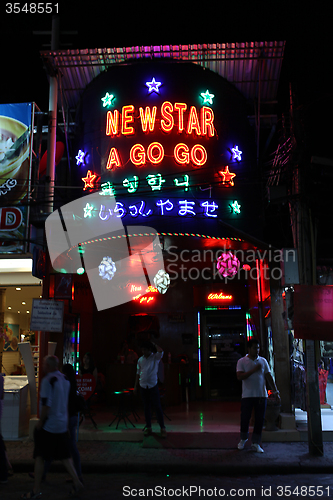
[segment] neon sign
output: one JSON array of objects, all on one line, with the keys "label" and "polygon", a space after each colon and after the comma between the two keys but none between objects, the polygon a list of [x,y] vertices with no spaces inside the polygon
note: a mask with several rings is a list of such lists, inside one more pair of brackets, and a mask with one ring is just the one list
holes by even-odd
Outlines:
[{"label": "neon sign", "polygon": [[[139,293],[131,298],[134,301],[138,301],[139,303],[143,303],[147,304],[150,302],[154,301],[154,297],[153,296],[149,296],[145,295],[148,294],[152,293],[154,294],[158,293],[158,292],[157,288],[156,288],[151,285],[149,285],[147,289],[146,287],[145,293],[143,296],[142,293]],[[139,286],[131,285],[130,288],[130,292],[141,292],[143,286]]]},{"label": "neon sign", "polygon": [[88,169],[87,176],[83,178],[82,179],[82,180],[85,184],[83,188],[83,190],[86,190],[88,188],[94,189],[94,183],[97,176],[94,174],[89,170]]},{"label": "neon sign", "polygon": [[[175,130],[180,134],[184,133],[188,136],[205,137],[214,137],[215,133],[214,122],[214,111],[208,106],[202,106],[199,111],[195,106],[188,107],[186,103],[164,101],[160,107],[154,106],[139,107],[137,113],[133,104],[124,105],[120,110],[116,109],[107,111],[105,134],[112,137],[133,135],[140,130],[147,135],[155,132],[157,122],[164,133],[168,134]],[[163,145],[155,140],[146,149],[142,144],[136,143],[130,148],[129,157],[131,163],[137,167],[141,167],[148,162],[154,165],[160,164],[166,156]],[[201,167],[207,163],[208,156],[205,147],[201,144],[196,144],[190,148],[185,143],[178,143],[173,150],[173,155],[176,162],[181,165],[186,165],[190,163],[195,167]],[[123,163],[117,149],[113,146],[110,150],[106,166],[107,170],[122,167]],[[158,83],[153,78],[152,82],[147,82],[153,90],[158,91]],[[212,100],[214,95],[207,92],[201,95],[206,99]]]},{"label": "neon sign", "polygon": [[103,101],[103,107],[108,107],[112,105],[112,100],[116,97],[112,94],[110,94],[107,92],[103,98],[100,99]]},{"label": "neon sign", "polygon": [[222,292],[218,293],[210,293],[207,298],[209,300],[232,300],[232,295],[226,295]]},{"label": "neon sign", "polygon": [[236,199],[234,202],[230,204],[230,205],[232,212],[232,213],[239,214],[240,214],[241,210],[241,206]]},{"label": "neon sign", "polygon": [[[187,118],[186,131],[184,123],[184,116],[187,109],[187,104],[183,103],[174,103],[174,105],[167,100],[161,105],[160,114],[161,118],[160,120],[162,132],[169,133],[176,127],[179,134],[185,132],[189,135],[195,132],[195,135],[213,137],[215,133],[214,126],[214,112],[210,107],[204,106],[198,112],[195,106],[191,106]],[[139,109],[139,117],[135,116],[135,109],[134,105],[126,105],[122,107],[121,114],[117,109],[107,111],[106,122],[106,136],[130,135],[135,133],[135,129],[131,124],[139,121],[139,126],[143,132],[154,132],[155,128],[157,113],[157,107],[150,108],[148,105],[144,110],[141,106]],[[173,114],[175,112],[177,119],[176,124]]]},{"label": "neon sign", "polygon": [[233,159],[241,161],[241,159],[242,151],[239,150],[237,144],[234,149],[233,147],[231,150],[233,154]]},{"label": "neon sign", "polygon": [[201,96],[204,100],[204,104],[207,103],[212,105],[213,103],[213,98],[216,96],[213,94],[209,93],[208,89],[205,93],[202,93],[200,94]]},{"label": "neon sign", "polygon": [[[155,174],[148,174],[145,178],[152,191],[158,191],[162,190],[164,183],[167,183],[166,179],[164,179],[160,173]],[[129,178],[125,178],[122,182],[123,187],[131,194],[137,191],[142,180],[138,176],[134,175],[133,177]],[[190,184],[190,178],[188,174],[186,174],[180,178],[174,178],[173,182],[176,187],[184,187],[184,191],[188,191]],[[112,182],[106,181],[101,184],[101,195],[116,195],[116,190]]]},{"label": "neon sign", "polygon": [[79,150],[77,156],[74,158],[77,160],[76,163],[78,165],[83,164],[86,162],[84,161],[85,153],[81,150]]},{"label": "neon sign", "polygon": [[154,92],[159,93],[159,87],[160,87],[162,83],[160,82],[155,81],[155,78],[153,78],[152,81],[148,82],[146,82],[146,86],[148,87],[148,91],[149,93]]},{"label": "neon sign", "polygon": [[[156,213],[156,208],[146,209],[146,200],[141,200],[131,205],[126,206],[121,202],[117,202],[113,208],[109,208],[102,203],[99,207],[95,207],[87,203],[83,209],[84,213],[84,218],[90,218],[97,214],[101,220],[106,221],[113,217],[122,218],[127,214],[135,218],[139,216],[147,217],[153,215],[159,215],[163,216],[175,209],[177,210],[176,204],[167,199],[166,200],[160,199],[152,206],[157,208],[158,213]],[[218,210],[218,205],[212,200],[202,202],[186,200],[178,200],[178,216],[191,216],[218,217],[214,212]],[[201,206],[201,210],[196,207]]]},{"label": "neon sign", "polygon": [[233,178],[237,175],[234,173],[230,173],[229,168],[228,164],[225,171],[221,171],[219,172],[223,178],[222,184],[229,184],[230,186],[234,186],[234,183]]}]

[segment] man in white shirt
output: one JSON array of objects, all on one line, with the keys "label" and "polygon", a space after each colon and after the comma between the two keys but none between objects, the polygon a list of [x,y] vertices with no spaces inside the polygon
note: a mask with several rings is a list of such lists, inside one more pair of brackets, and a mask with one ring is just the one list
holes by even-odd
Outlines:
[{"label": "man in white shirt", "polygon": [[152,434],[151,421],[151,404],[155,407],[157,419],[161,429],[161,436],[166,438],[166,431],[164,423],[163,411],[161,405],[158,384],[158,367],[163,355],[163,349],[152,342],[149,341],[142,343],[141,348],[143,355],[137,362],[137,372],[134,390],[136,393],[139,385],[143,402],[146,424],[144,435],[148,436]]},{"label": "man in white shirt", "polygon": [[260,348],[259,341],[253,337],[248,343],[248,354],[242,358],[238,360],[236,368],[237,379],[242,381],[241,421],[241,439],[238,445],[238,450],[243,450],[248,439],[249,435],[249,424],[253,408],[255,419],[252,437],[252,449],[257,452],[263,453],[265,451],[260,447],[261,437],[268,397],[266,386],[266,380],[273,390],[279,401],[280,396],[270,370],[267,360],[259,356]]},{"label": "man in white shirt", "polygon": [[41,481],[44,468],[44,461],[58,460],[62,461],[73,480],[74,486],[70,493],[72,496],[78,493],[83,486],[78,477],[75,470],[70,453],[68,426],[68,400],[70,388],[70,383],[65,376],[58,369],[59,362],[57,356],[45,356],[43,363],[43,368],[45,375],[41,381],[40,394],[40,417],[35,429],[34,438],[34,454],[35,464],[34,473],[35,481],[33,490],[22,495],[21,498],[25,500],[41,498]]}]

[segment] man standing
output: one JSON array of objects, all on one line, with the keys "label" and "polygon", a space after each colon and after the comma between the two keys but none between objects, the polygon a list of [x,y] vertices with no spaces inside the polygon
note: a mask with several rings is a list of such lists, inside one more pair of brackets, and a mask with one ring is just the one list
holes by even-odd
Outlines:
[{"label": "man standing", "polygon": [[136,392],[139,385],[144,406],[145,417],[146,423],[145,436],[148,436],[152,434],[151,421],[151,404],[155,407],[157,419],[161,429],[161,436],[166,438],[166,431],[164,423],[163,411],[161,405],[158,384],[158,367],[163,355],[163,349],[150,341],[142,342],[141,348],[143,356],[139,358],[137,365],[137,372],[134,390]]},{"label": "man standing", "polygon": [[41,483],[44,467],[44,461],[61,460],[73,480],[74,486],[70,493],[73,497],[83,486],[76,473],[70,454],[68,426],[68,402],[70,387],[70,383],[65,376],[58,369],[59,364],[57,356],[46,356],[43,363],[43,367],[45,375],[41,382],[40,395],[40,419],[36,426],[34,436],[34,452],[35,464],[34,473],[35,477],[34,488],[31,492],[26,493],[21,496],[22,500],[36,499],[41,497]]},{"label": "man standing", "polygon": [[249,424],[253,408],[255,420],[252,437],[252,442],[251,449],[260,453],[264,452],[260,445],[263,426],[268,396],[266,388],[266,381],[268,382],[277,398],[280,399],[280,395],[270,371],[268,363],[266,359],[259,356],[260,348],[259,341],[253,337],[248,343],[248,354],[237,362],[236,371],[237,379],[242,381],[241,419],[241,439],[238,445],[238,450],[243,450],[248,439],[249,435]]}]

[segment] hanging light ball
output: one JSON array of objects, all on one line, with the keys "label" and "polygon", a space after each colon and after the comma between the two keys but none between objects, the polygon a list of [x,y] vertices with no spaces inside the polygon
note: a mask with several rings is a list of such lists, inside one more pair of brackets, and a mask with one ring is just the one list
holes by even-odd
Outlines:
[{"label": "hanging light ball", "polygon": [[231,251],[227,252],[221,253],[223,254],[217,258],[217,269],[220,274],[224,277],[232,277],[236,275],[238,271],[240,266],[240,262],[237,257],[233,255]]},{"label": "hanging light ball", "polygon": [[101,276],[103,280],[107,280],[111,281],[114,276],[116,271],[116,267],[114,262],[113,262],[112,258],[107,256],[108,257],[103,257],[103,258],[98,268],[99,270],[99,276]]},{"label": "hanging light ball", "polygon": [[159,270],[156,274],[153,281],[159,293],[164,294],[165,294],[170,284],[170,277],[168,273],[167,273],[163,270]]}]

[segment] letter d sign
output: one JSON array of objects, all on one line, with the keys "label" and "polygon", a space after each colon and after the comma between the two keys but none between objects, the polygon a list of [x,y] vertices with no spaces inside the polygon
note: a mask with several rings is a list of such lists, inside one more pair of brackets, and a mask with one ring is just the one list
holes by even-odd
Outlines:
[{"label": "letter d sign", "polygon": [[21,225],[23,217],[21,210],[15,207],[5,207],[0,209],[0,231],[11,231],[17,229]]}]

